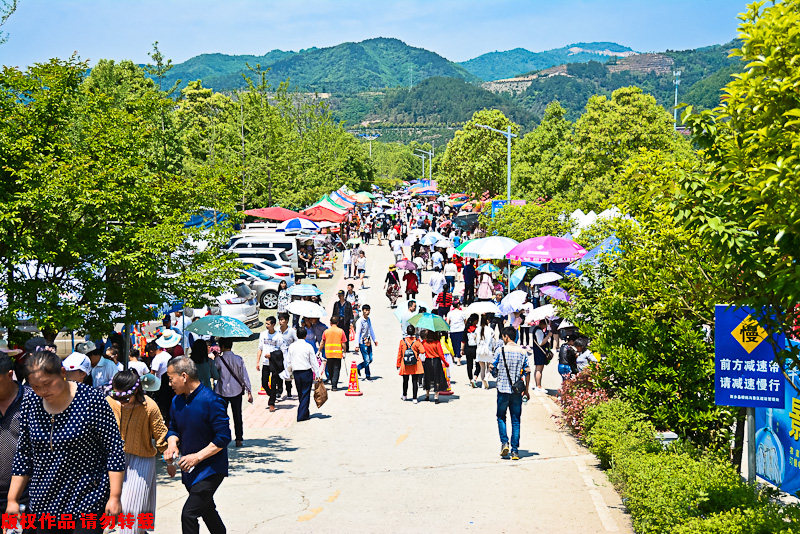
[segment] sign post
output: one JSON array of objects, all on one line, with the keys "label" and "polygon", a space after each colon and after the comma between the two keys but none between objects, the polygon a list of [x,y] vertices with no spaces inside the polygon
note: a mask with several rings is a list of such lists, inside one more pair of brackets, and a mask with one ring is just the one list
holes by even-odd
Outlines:
[{"label": "sign post", "polygon": [[747,408],[747,436],[748,482],[755,482],[757,460],[756,455],[755,408],[783,408],[784,396],[785,383],[780,366],[774,362],[774,352],[770,337],[780,346],[784,344],[783,336],[779,334],[770,335],[757,323],[753,309],[718,304],[715,308],[715,404]]}]

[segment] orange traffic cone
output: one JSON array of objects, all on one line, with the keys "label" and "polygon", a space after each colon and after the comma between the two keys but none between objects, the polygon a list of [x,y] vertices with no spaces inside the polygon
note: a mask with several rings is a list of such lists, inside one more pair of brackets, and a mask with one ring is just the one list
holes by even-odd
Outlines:
[{"label": "orange traffic cone", "polygon": [[446,390],[440,391],[439,394],[442,395],[452,395],[453,393],[451,387],[449,372],[449,366],[443,368],[446,380],[447,387]]},{"label": "orange traffic cone", "polygon": [[344,394],[347,396],[359,396],[363,395],[359,388],[358,375],[358,371],[356,362],[352,361],[351,365],[348,391]]},{"label": "orange traffic cone", "polygon": [[263,387],[261,387],[259,393],[258,391],[258,395],[267,395],[267,394]]}]

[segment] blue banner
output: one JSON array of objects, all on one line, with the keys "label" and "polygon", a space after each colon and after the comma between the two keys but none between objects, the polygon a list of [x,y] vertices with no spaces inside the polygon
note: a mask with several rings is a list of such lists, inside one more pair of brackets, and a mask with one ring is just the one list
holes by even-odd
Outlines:
[{"label": "blue banner", "polygon": [[787,367],[786,374],[781,379],[785,383],[784,394],[780,408],[759,408],[755,409],[756,433],[755,445],[756,449],[756,471],[758,475],[789,494],[794,494],[800,491],[800,392],[800,374],[796,368]]},{"label": "blue banner", "polygon": [[774,360],[774,350],[769,338],[779,347],[783,347],[785,342],[781,334],[769,334],[755,321],[753,309],[724,305],[716,305],[715,310],[715,404],[720,405],[750,407],[782,408],[784,404],[784,395],[785,385],[781,368]]}]

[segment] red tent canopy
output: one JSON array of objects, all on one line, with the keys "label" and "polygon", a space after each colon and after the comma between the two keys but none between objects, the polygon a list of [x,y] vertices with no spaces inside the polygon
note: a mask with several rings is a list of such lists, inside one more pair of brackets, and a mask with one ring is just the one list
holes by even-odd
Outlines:
[{"label": "red tent canopy", "polygon": [[337,213],[332,210],[320,206],[316,206],[302,211],[302,215],[313,221],[340,223],[347,219],[347,215]]},{"label": "red tent canopy", "polygon": [[271,207],[269,208],[262,208],[247,210],[243,213],[250,216],[277,221],[284,221],[295,218],[308,218],[303,214],[279,207]]}]

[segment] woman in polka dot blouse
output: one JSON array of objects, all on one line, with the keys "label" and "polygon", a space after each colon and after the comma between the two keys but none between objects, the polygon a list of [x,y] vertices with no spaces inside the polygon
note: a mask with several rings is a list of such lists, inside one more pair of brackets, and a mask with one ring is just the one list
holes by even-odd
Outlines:
[{"label": "woman in polka dot blouse", "polygon": [[[112,411],[101,392],[76,382],[66,381],[60,359],[54,352],[42,351],[31,354],[26,364],[28,380],[36,395],[26,399],[22,406],[18,449],[14,458],[6,514],[17,514],[19,510],[18,500],[26,484],[30,481],[30,508],[28,513],[58,515],[71,513],[78,526],[82,514],[118,516],[121,512],[120,500],[125,468],[125,461],[121,436]],[[93,529],[78,529],[82,532],[102,532],[103,528]]]}]

